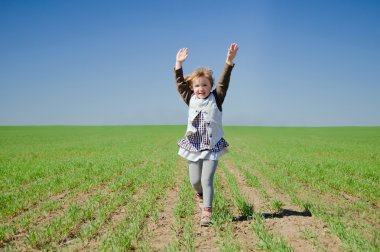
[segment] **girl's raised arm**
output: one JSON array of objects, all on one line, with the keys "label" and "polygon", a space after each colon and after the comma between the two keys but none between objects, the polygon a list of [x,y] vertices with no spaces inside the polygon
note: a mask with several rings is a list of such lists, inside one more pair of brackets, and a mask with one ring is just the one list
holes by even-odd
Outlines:
[{"label": "girl's raised arm", "polygon": [[227,56],[226,63],[219,79],[217,83],[218,83],[215,90],[215,94],[217,98],[217,103],[220,110],[222,109],[222,105],[228,89],[230,80],[231,72],[234,66],[234,62],[233,61],[237,53],[238,49],[238,47],[236,43],[232,43],[229,48]]},{"label": "girl's raised arm", "polygon": [[182,98],[185,102],[188,106],[189,105],[190,99],[193,92],[192,92],[184,78],[183,73],[182,65],[185,60],[187,59],[188,55],[188,50],[187,48],[183,48],[178,51],[176,58],[175,71],[175,76],[177,89]]},{"label": "girl's raised arm", "polygon": [[176,59],[175,70],[179,70],[178,69],[182,68],[182,66],[183,62],[187,59],[188,55],[188,50],[187,48],[183,48],[179,50],[176,56]]}]

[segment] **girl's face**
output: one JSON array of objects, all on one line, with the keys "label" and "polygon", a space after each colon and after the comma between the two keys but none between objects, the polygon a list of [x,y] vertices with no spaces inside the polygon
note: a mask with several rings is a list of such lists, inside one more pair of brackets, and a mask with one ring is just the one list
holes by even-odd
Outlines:
[{"label": "girl's face", "polygon": [[211,91],[211,84],[209,80],[205,77],[199,77],[193,80],[192,88],[194,92],[194,93],[197,97],[198,98],[204,99],[208,97]]}]

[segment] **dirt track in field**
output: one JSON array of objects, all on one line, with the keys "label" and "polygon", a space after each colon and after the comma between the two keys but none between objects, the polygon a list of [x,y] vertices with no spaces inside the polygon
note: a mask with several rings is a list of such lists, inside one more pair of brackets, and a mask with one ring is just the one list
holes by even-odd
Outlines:
[{"label": "dirt track in field", "polygon": [[[245,216],[241,216],[237,208],[233,207],[233,197],[232,193],[229,188],[225,175],[222,170],[218,167],[221,180],[221,188],[225,196],[230,203],[229,207],[229,211],[233,214],[233,220],[231,220],[233,224],[234,237],[235,237],[241,247],[242,251],[259,251],[256,245],[259,241],[259,239],[254,232],[250,228],[252,221]],[[252,192],[251,196],[256,200],[250,201],[255,209],[260,205],[259,198],[256,192]],[[240,191],[241,189],[239,185]]]},{"label": "dirt track in field", "polygon": [[184,169],[180,167],[180,162],[177,163],[178,169],[178,176],[176,180],[175,185],[171,188],[169,188],[166,197],[162,201],[157,203],[159,210],[158,216],[154,218],[153,216],[148,216],[142,234],[137,242],[136,246],[140,247],[142,242],[150,250],[157,251],[163,251],[167,247],[168,247],[176,240],[175,225],[176,225],[175,220],[173,209],[176,203],[178,194],[179,194],[180,186],[183,181],[185,174],[186,174]]}]

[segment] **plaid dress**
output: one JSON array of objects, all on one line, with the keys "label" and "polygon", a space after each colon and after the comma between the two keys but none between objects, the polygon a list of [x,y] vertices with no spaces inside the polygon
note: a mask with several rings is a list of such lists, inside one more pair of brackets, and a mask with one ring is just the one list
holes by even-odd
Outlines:
[{"label": "plaid dress", "polygon": [[201,111],[195,118],[193,122],[193,126],[197,129],[196,133],[189,135],[182,139],[177,142],[178,146],[186,150],[193,152],[200,152],[206,150],[213,152],[219,152],[224,148],[229,146],[227,142],[222,138],[220,139],[214,147],[210,148],[210,140],[209,140],[206,127],[208,123],[205,121],[204,116]]}]

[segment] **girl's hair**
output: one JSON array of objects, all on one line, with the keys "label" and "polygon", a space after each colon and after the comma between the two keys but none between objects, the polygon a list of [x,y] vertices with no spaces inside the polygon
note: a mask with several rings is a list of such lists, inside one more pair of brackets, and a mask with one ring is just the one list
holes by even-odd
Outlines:
[{"label": "girl's hair", "polygon": [[213,88],[214,80],[212,76],[213,73],[211,69],[203,67],[202,67],[195,70],[190,74],[186,76],[185,75],[185,80],[189,87],[192,88],[192,86],[194,79],[201,77],[205,77],[206,78],[210,81],[211,85]]}]

